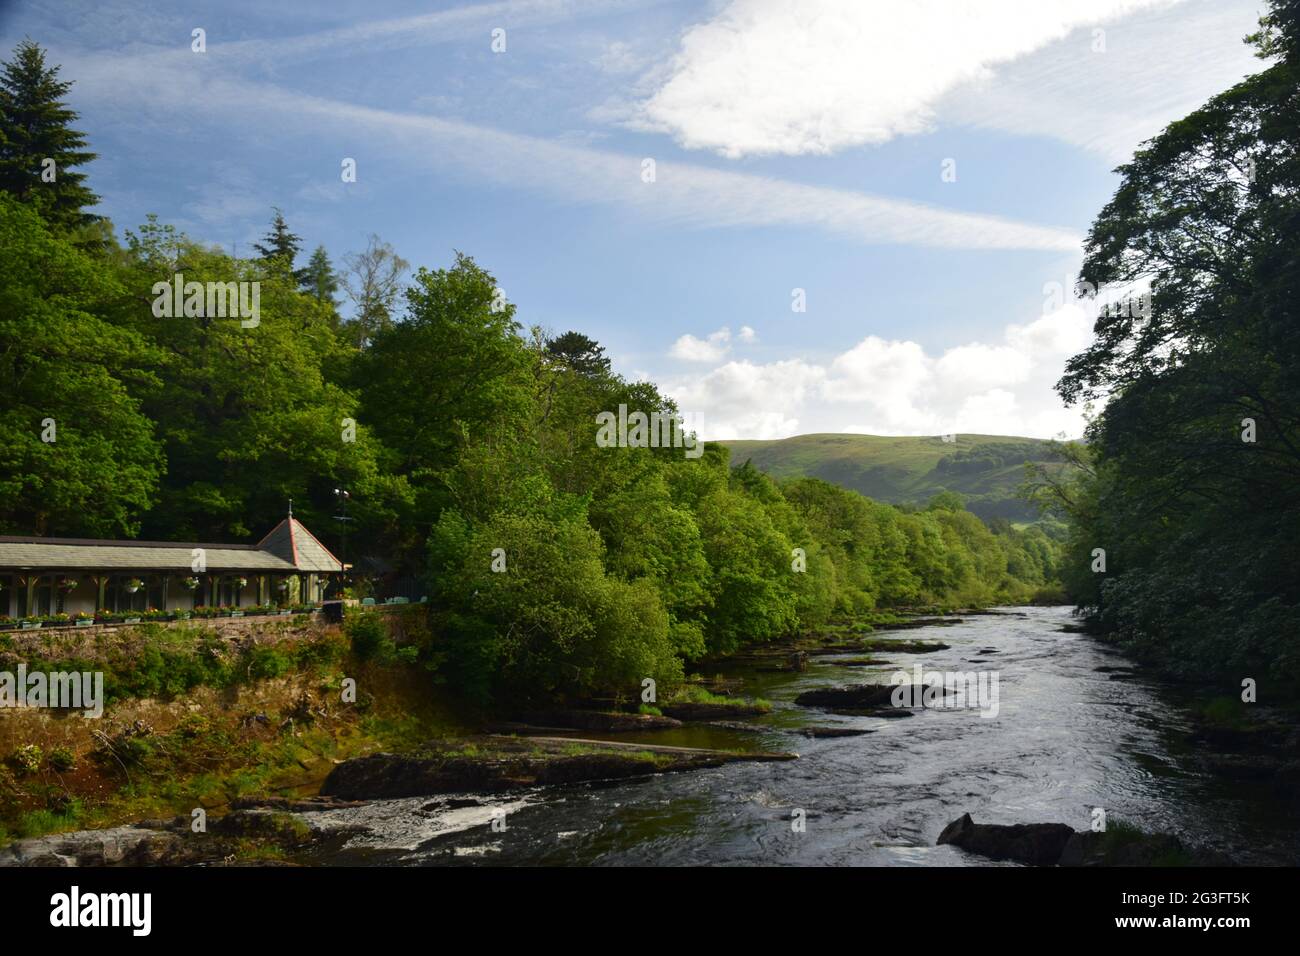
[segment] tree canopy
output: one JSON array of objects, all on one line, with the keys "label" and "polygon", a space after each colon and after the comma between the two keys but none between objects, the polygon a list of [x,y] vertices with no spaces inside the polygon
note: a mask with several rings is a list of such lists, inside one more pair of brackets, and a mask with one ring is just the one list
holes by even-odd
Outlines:
[{"label": "tree canopy", "polygon": [[[1300,587],[1292,570],[1300,564],[1300,208],[1300,67],[1296,2],[1276,2],[1252,41],[1272,65],[1217,96],[1143,146],[1121,170],[1121,184],[1090,230],[1081,279],[1097,288],[1149,289],[1150,309],[1101,309],[1092,346],[1071,360],[1057,389],[1069,401],[1109,398],[1088,433],[1087,470],[1058,498],[1072,519],[1072,545],[1066,573],[1074,594],[1104,631],[1177,669],[1197,672],[1254,668],[1296,676],[1300,671],[1297,617]],[[1103,550],[1106,570],[1093,570]]]}]

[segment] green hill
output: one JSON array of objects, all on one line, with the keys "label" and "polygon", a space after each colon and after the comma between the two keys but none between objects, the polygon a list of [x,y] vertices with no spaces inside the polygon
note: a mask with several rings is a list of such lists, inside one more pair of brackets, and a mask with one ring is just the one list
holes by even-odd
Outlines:
[{"label": "green hill", "polygon": [[733,465],[750,459],[756,467],[777,479],[810,475],[846,487],[883,502],[924,504],[931,496],[947,489],[964,495],[969,509],[986,520],[999,516],[1018,523],[1037,519],[1036,509],[1017,497],[1017,490],[1024,477],[1024,462],[1053,462],[1048,441],[1021,437],[963,434],[948,443],[938,437],[889,437],[853,434],[812,434],[777,440],[731,440],[719,442],[731,449]]}]

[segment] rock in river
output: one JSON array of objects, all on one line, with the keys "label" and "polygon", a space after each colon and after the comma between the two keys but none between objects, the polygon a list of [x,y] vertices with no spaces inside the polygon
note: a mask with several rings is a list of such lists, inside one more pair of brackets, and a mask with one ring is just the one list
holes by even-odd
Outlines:
[{"label": "rock in river", "polygon": [[976,824],[968,813],[946,826],[937,840],[938,845],[949,844],[995,859],[1007,859],[1031,865],[1048,866],[1057,864],[1067,844],[1076,832],[1068,825],[1056,823],[1004,825],[988,824]]}]

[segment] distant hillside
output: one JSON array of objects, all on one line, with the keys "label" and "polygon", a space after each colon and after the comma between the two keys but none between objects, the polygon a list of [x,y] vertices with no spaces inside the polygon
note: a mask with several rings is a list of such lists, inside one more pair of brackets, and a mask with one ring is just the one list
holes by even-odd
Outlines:
[{"label": "distant hillside", "polygon": [[731,449],[733,465],[749,459],[764,472],[778,479],[796,476],[812,476],[846,487],[883,502],[924,504],[930,497],[944,490],[956,491],[967,498],[968,508],[982,518],[1002,517],[1012,521],[1036,520],[1036,510],[1015,495],[1023,479],[1025,461],[1051,461],[1048,441],[1021,437],[961,434],[952,443],[937,437],[890,437],[850,434],[812,434],[777,440],[732,440],[719,442]]}]

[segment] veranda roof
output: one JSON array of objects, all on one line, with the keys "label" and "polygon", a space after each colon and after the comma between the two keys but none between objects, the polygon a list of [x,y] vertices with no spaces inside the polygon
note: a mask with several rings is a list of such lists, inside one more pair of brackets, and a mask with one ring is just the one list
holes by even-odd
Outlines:
[{"label": "veranda roof", "polygon": [[0,569],[14,571],[51,571],[192,572],[194,548],[203,548],[205,565],[209,572],[238,571],[293,574],[343,571],[341,563],[296,519],[289,517],[280,523],[257,545],[240,545],[59,538],[32,536],[0,536]]}]

